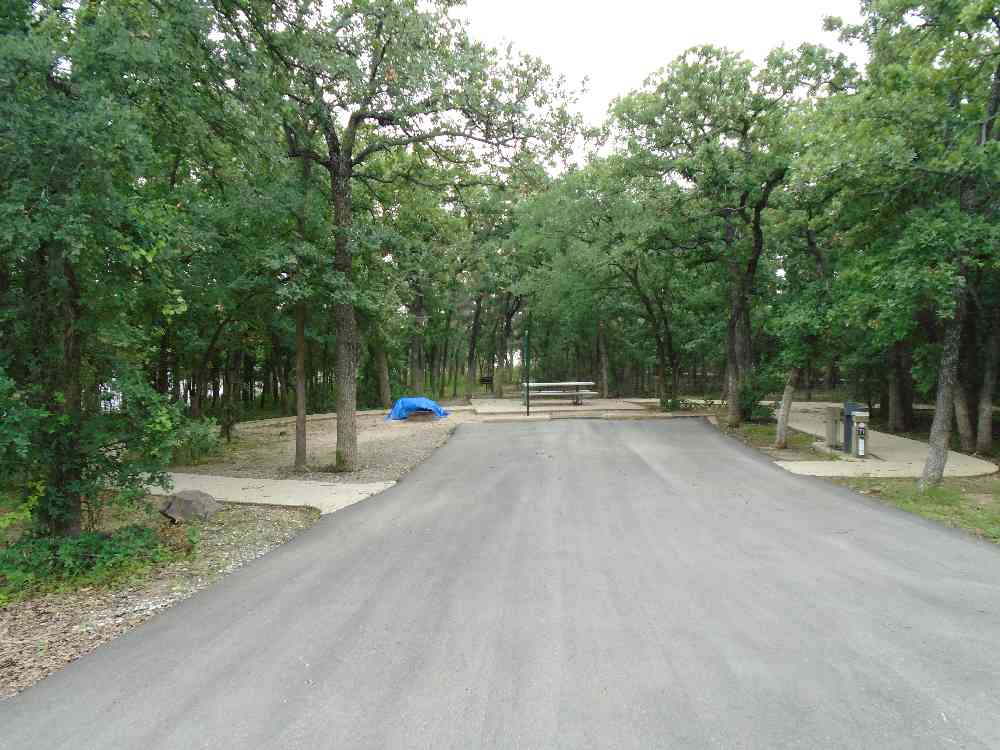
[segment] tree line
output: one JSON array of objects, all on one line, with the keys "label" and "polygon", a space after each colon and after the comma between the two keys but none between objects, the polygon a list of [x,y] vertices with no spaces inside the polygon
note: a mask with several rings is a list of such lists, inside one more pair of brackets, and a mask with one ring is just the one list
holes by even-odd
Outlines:
[{"label": "tree line", "polygon": [[[531,324],[533,372],[547,378],[593,378],[604,395],[656,394],[667,404],[686,395],[724,395],[730,425],[751,417],[761,396],[783,391],[780,432],[794,391],[821,381],[884,406],[892,430],[910,430],[919,400],[936,400],[926,483],[940,480],[953,423],[966,450],[991,451],[997,359],[997,199],[1000,20],[988,2],[866,3],[856,27],[828,18],[827,29],[868,49],[864,71],[820,45],[775,50],[758,65],[727,49],[695,46],[615,102],[603,127],[585,131],[573,111],[574,92],[539,59],[489,48],[470,38],[452,3],[393,0],[135,0],[112,2],[10,4],[0,19],[0,486],[44,531],[72,534],[90,504],[138,496],[149,482],[162,480],[186,423],[212,416],[227,430],[240,419],[296,413],[296,468],[306,468],[306,413],[336,410],[337,448],[329,467],[350,472],[358,465],[356,410],[385,407],[401,394],[464,399],[489,375],[498,394],[519,388],[520,340]],[[566,167],[571,148],[582,137],[587,163]]]}]

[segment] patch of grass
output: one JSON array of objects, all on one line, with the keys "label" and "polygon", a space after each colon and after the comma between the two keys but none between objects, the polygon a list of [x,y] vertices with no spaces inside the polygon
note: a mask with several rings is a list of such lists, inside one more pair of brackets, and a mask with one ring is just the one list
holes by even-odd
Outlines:
[{"label": "patch of grass", "polygon": [[[777,427],[777,423],[744,423],[736,428],[722,427],[726,433],[738,438],[751,447],[760,448],[773,448]],[[816,438],[812,436],[789,428],[787,436],[788,449],[796,450],[810,450]]]},{"label": "patch of grass", "polygon": [[954,477],[945,478],[939,487],[922,494],[917,491],[916,479],[856,478],[830,480],[856,491],[907,511],[950,526],[963,529],[979,537],[1000,544],[1000,479],[995,475],[983,477],[962,478]]}]

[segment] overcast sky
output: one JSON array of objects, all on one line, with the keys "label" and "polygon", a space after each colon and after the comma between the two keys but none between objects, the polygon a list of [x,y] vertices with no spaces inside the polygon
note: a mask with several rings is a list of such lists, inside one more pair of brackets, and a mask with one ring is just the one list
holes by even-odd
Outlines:
[{"label": "overcast sky", "polygon": [[857,0],[624,0],[468,0],[463,13],[468,19],[472,36],[497,48],[512,42],[517,49],[540,57],[577,87],[583,78],[590,79],[579,108],[589,124],[600,124],[612,99],[640,86],[645,78],[689,47],[709,43],[739,51],[760,62],[771,48],[783,44],[794,47],[806,41],[824,44],[848,53],[858,63],[862,53],[839,46],[835,35],[822,31],[822,17],[829,15],[840,16],[849,21],[859,20]]}]

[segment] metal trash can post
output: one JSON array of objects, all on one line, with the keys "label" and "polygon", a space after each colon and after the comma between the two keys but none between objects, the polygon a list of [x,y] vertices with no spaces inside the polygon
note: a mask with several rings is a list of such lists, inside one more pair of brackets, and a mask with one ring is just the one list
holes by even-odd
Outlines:
[{"label": "metal trash can post", "polygon": [[826,407],[826,442],[828,450],[834,450],[838,445],[838,428],[842,411],[840,407]]},{"label": "metal trash can post", "polygon": [[858,405],[852,402],[844,402],[843,408],[844,420],[843,446],[842,451],[849,454],[853,453],[852,447],[853,443],[853,426],[853,415]]}]

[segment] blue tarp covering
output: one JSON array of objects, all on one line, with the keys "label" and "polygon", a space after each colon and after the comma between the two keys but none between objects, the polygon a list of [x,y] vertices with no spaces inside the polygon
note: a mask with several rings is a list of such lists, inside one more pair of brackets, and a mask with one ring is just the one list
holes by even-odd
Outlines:
[{"label": "blue tarp covering", "polygon": [[425,397],[404,397],[397,400],[394,405],[386,420],[406,420],[413,412],[432,412],[436,418],[445,418],[450,414],[434,401]]}]

